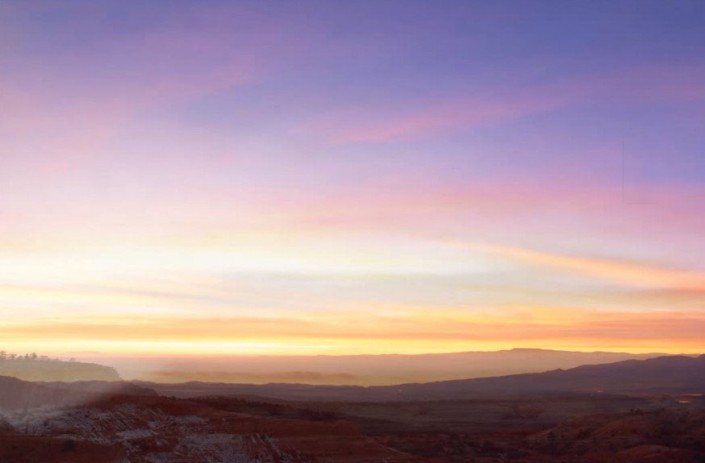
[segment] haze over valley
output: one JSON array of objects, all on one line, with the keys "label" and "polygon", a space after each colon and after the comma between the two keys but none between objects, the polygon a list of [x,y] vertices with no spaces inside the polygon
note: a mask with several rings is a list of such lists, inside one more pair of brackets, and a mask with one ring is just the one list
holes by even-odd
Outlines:
[{"label": "haze over valley", "polygon": [[159,382],[178,382],[195,381],[262,384],[272,382],[343,385],[388,385],[411,382],[425,382],[537,372],[561,368],[569,368],[585,364],[607,363],[630,359],[644,359],[665,355],[660,353],[642,354],[632,354],[620,352],[577,352],[531,349],[514,349],[502,351],[407,355],[356,355],[338,356],[334,355],[316,356],[246,356],[150,357],[141,356],[122,358],[78,356],[99,363],[106,363],[116,368],[123,378]]}]

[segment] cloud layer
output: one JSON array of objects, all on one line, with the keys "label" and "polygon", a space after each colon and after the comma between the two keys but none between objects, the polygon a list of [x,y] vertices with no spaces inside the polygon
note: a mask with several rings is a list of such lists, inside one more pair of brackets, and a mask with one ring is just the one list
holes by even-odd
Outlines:
[{"label": "cloud layer", "polygon": [[9,348],[55,353],[90,350],[119,353],[325,353],[432,352],[529,346],[587,350],[702,351],[705,281],[705,157],[705,58],[701,3],[687,2],[676,8],[657,2],[599,4],[588,10],[571,5],[448,2],[442,8],[423,2],[361,2],[335,6],[314,2],[217,2],[197,6],[171,2],[64,2],[57,4],[28,1],[0,3],[0,272],[0,334]]}]

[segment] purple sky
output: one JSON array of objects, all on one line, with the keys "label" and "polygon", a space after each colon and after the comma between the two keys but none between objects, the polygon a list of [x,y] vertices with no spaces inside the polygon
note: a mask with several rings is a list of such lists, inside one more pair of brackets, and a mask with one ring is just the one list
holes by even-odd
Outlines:
[{"label": "purple sky", "polygon": [[702,351],[705,309],[705,2],[356,1],[244,2],[124,1],[0,2],[0,312],[9,323],[1,334],[11,348],[51,351],[162,352],[398,352],[462,350],[530,346],[587,349]]}]

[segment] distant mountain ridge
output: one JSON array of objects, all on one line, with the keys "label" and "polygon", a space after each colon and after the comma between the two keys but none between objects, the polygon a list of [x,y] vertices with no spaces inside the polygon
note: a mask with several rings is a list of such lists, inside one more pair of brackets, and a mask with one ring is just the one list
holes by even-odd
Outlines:
[{"label": "distant mountain ridge", "polygon": [[408,384],[397,387],[397,391],[393,392],[394,388],[380,388],[376,391],[386,395],[395,395],[408,398],[440,400],[451,397],[455,399],[468,398],[479,395],[498,394],[571,392],[586,393],[625,393],[630,394],[651,393],[705,393],[705,354],[697,357],[679,356],[666,356],[643,360],[627,360],[613,363],[596,365],[585,365],[566,370],[559,369],[541,373],[525,374],[421,384]]},{"label": "distant mountain ridge", "polygon": [[600,364],[632,359],[644,359],[667,355],[658,353],[638,354],[614,352],[583,352],[520,348],[510,350],[423,354],[337,355],[277,356],[247,356],[203,357],[196,359],[158,359],[140,358],[139,362],[129,361],[113,363],[126,378],[144,380],[162,383],[174,383],[192,381],[233,383],[264,384],[276,382],[327,385],[394,385],[404,383],[438,381],[500,376],[513,374],[541,372],[560,368],[566,369],[588,364]]},{"label": "distant mountain ridge", "polygon": [[291,400],[330,401],[407,401],[470,400],[488,397],[520,397],[526,395],[569,393],[651,394],[656,393],[705,394],[705,354],[697,357],[679,356],[666,356],[643,360],[631,360],[599,365],[586,365],[566,370],[558,369],[545,372],[438,382],[401,384],[393,386],[322,386],[299,384],[270,384],[262,385],[205,383],[193,382],[172,385],[141,382],[136,383],[156,390],[159,394],[183,397],[193,397],[201,395],[246,395]]}]

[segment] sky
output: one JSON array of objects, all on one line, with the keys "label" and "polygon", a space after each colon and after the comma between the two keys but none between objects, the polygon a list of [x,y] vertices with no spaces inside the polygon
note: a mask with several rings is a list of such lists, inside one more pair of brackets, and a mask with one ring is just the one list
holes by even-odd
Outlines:
[{"label": "sky", "polygon": [[701,1],[367,1],[65,1],[0,0],[0,338],[6,351],[65,355],[84,352],[120,355],[337,354],[446,352],[524,347],[640,352],[704,352],[705,342],[705,4]]}]

